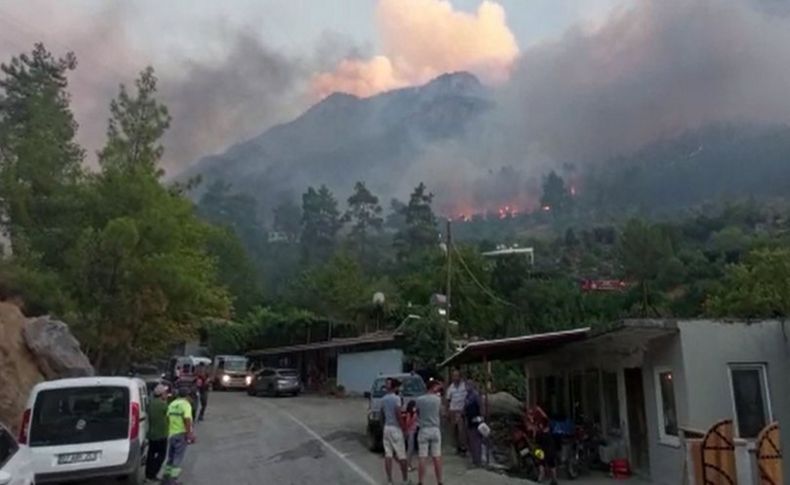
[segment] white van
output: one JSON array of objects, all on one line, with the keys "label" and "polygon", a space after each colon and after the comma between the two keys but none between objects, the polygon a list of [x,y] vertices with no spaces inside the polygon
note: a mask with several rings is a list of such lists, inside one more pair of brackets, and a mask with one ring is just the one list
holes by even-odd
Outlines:
[{"label": "white van", "polygon": [[32,390],[23,418],[20,434],[20,442],[29,446],[32,456],[36,484],[89,479],[101,477],[122,479],[121,483],[143,484],[148,430],[146,385],[141,379],[121,377],[86,377],[55,380],[38,384]]}]

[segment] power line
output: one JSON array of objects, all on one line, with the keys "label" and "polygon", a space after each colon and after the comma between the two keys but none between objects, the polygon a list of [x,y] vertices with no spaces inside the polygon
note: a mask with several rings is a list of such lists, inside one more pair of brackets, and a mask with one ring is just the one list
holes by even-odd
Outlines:
[{"label": "power line", "polygon": [[455,253],[459,262],[466,272],[477,286],[488,296],[492,299],[500,303],[510,306],[518,308],[518,305],[503,299],[495,294],[492,290],[481,283],[468,266],[461,254],[456,247],[453,246],[452,249]]}]

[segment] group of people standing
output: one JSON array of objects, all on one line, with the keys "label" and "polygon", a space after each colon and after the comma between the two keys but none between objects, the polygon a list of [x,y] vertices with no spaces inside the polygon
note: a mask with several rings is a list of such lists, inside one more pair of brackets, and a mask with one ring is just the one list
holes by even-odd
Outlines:
[{"label": "group of people standing", "polygon": [[384,421],[383,438],[383,445],[385,456],[385,472],[389,484],[393,483],[393,465],[395,461],[399,466],[403,483],[409,483],[408,475],[415,449],[419,457],[418,470],[418,483],[422,485],[431,459],[435,477],[439,485],[443,484],[442,440],[441,423],[442,409],[444,405],[450,423],[455,445],[459,455],[469,452],[473,465],[478,466],[482,465],[482,447],[483,437],[479,428],[483,423],[481,399],[473,382],[462,379],[460,372],[456,370],[452,374],[451,383],[447,388],[443,400],[442,383],[437,380],[430,380],[427,393],[410,402],[405,406],[399,393],[401,382],[394,378],[387,380],[387,392],[382,399],[382,413]]},{"label": "group of people standing", "polygon": [[202,363],[196,371],[193,380],[179,379],[175,385],[176,398],[169,402],[170,388],[162,383],[154,389],[153,398],[149,403],[148,414],[150,420],[148,435],[149,447],[145,471],[146,480],[155,483],[164,463],[165,465],[162,481],[162,485],[178,485],[181,468],[189,444],[195,443],[194,422],[203,420],[207,406],[210,381],[208,371]]}]

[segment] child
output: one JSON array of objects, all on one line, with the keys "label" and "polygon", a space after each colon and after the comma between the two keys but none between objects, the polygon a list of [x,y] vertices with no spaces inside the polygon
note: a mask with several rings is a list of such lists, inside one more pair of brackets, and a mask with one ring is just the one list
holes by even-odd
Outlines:
[{"label": "child", "polygon": [[417,451],[418,418],[415,401],[411,401],[407,405],[405,413],[405,428],[404,433],[406,437],[408,466],[410,471],[414,471],[413,458]]}]

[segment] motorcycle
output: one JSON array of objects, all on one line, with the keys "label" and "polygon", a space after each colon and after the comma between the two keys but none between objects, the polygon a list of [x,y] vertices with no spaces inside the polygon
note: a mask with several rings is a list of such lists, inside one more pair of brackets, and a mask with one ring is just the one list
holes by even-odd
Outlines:
[{"label": "motorcycle", "polygon": [[569,479],[575,479],[580,476],[582,467],[582,449],[581,442],[578,438],[578,428],[572,421],[551,421],[551,432],[554,438],[559,445],[559,467],[564,468],[566,474]]},{"label": "motorcycle", "polygon": [[539,480],[540,468],[545,458],[545,452],[530,440],[525,430],[517,426],[512,433],[511,440],[513,449],[515,470],[517,474],[528,480],[535,481]]}]

